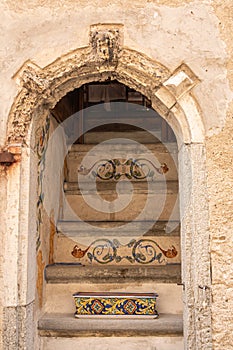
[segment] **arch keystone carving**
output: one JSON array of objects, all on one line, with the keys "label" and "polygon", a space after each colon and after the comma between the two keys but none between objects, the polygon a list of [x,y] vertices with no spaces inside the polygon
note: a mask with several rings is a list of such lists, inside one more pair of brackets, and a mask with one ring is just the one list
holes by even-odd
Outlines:
[{"label": "arch keystone carving", "polygon": [[117,60],[120,48],[123,44],[123,25],[119,24],[95,24],[90,27],[90,44],[94,53],[99,61],[105,61],[112,62]]}]

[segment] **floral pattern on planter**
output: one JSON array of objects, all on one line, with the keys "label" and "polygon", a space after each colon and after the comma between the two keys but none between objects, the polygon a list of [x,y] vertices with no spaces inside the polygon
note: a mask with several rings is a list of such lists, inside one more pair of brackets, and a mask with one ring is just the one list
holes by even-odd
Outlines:
[{"label": "floral pattern on planter", "polygon": [[151,316],[158,317],[158,313],[156,309],[156,298],[159,296],[155,293],[144,293],[146,294],[138,293],[128,293],[130,294],[122,293],[77,293],[73,295],[75,302],[76,307],[76,311],[75,315],[77,318],[81,316],[137,316]]}]

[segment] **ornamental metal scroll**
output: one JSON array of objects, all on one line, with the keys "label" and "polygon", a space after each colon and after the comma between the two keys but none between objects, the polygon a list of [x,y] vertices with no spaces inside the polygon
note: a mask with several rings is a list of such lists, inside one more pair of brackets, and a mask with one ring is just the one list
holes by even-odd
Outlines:
[{"label": "ornamental metal scroll", "polygon": [[166,164],[167,163],[162,163],[160,167],[156,167],[150,160],[143,158],[133,159],[131,158],[127,160],[115,159],[103,159],[95,162],[91,168],[85,168],[82,164],[78,171],[82,175],[87,175],[92,174],[96,178],[103,180],[119,180],[122,178],[126,178],[130,180],[142,180],[154,177],[156,171],[159,174],[163,174],[167,173],[169,169]]}]

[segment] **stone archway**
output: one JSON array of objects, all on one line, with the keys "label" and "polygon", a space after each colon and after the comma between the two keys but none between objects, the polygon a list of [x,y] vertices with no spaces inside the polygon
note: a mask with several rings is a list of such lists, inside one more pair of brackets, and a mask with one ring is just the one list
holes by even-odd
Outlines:
[{"label": "stone archway", "polygon": [[[36,186],[35,182],[36,160],[31,144],[36,127],[48,115],[48,111],[68,92],[88,82],[115,79],[140,92],[152,101],[152,107],[168,122],[175,132],[179,146],[179,176],[180,180],[182,257],[184,293],[184,336],[186,349],[211,349],[210,269],[208,222],[208,210],[206,190],[204,128],[196,101],[192,96],[191,89],[200,81],[184,62],[172,73],[165,67],[142,54],[123,46],[123,25],[91,25],[89,46],[77,50],[60,58],[43,69],[28,61],[17,74],[21,87],[9,116],[6,148],[18,157],[18,161],[14,163],[9,171],[8,187],[13,183],[18,195],[17,201],[8,194],[9,210],[14,202],[11,212],[11,224],[7,230],[9,234],[6,243],[9,248],[9,258],[4,263],[19,267],[12,276],[6,277],[5,285],[11,288],[5,310],[5,323],[11,318],[11,331],[5,332],[5,343],[19,344],[33,348],[33,330],[33,314],[33,305],[35,297],[35,273],[36,267],[35,250],[36,213],[32,205],[36,198]],[[18,232],[16,236],[11,234],[12,230]]]}]

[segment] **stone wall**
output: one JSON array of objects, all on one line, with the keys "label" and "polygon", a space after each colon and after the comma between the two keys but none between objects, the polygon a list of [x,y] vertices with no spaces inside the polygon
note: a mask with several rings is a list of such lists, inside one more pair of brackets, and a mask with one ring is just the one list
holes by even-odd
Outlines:
[{"label": "stone wall", "polygon": [[233,211],[233,175],[232,171],[233,159],[233,152],[232,148],[233,140],[233,122],[232,115],[229,115],[223,132],[216,136],[207,139],[207,148],[208,186],[210,209],[211,261],[212,267],[212,292],[213,304],[212,309],[213,337],[215,348],[221,350],[224,346],[228,349],[232,349],[233,316],[231,311],[233,304],[232,300],[233,288],[233,281],[232,276],[233,272],[232,257],[233,242],[232,237],[232,233],[233,225],[232,221]]},{"label": "stone wall", "polygon": [[[221,132],[206,139],[207,151],[208,187],[210,210],[211,259],[212,269],[212,296],[213,300],[212,311],[213,337],[214,349],[219,350],[223,348],[232,349],[233,347],[232,337],[233,327],[233,317],[231,312],[232,306],[233,285],[232,272],[233,274],[232,259],[232,255],[233,242],[232,238],[233,220],[232,221],[233,213],[233,175],[232,171],[233,157],[233,151],[232,147],[233,141],[233,104],[230,103],[226,112],[226,121]],[[233,32],[232,20],[233,16],[233,11],[229,0],[225,2],[214,1],[214,10],[219,22],[218,21],[221,38],[224,42],[225,48],[227,55],[225,65],[227,72],[227,76],[231,89],[233,88],[233,62],[232,60],[233,46],[232,36]]]},{"label": "stone wall", "polygon": [[[232,102],[233,68],[232,52],[233,46],[232,4],[230,0],[224,2],[217,0],[176,1],[168,0],[148,1],[136,0],[132,2],[118,0],[110,3],[105,0],[97,1],[75,1],[71,0],[57,1],[30,0],[18,1],[8,0],[0,3],[1,19],[0,33],[2,42],[0,56],[1,67],[0,77],[2,84],[0,95],[1,104],[0,117],[0,147],[6,145],[7,123],[10,109],[19,90],[19,70],[26,61],[30,60],[42,68],[50,64],[58,58],[80,47],[88,46],[90,25],[97,23],[120,23],[124,25],[124,45],[145,54],[166,67],[171,72],[184,61],[200,79],[200,83],[192,91],[198,103],[206,135],[206,148],[209,212],[210,248],[212,272],[212,315],[213,349],[221,350],[225,347],[230,350],[232,346],[233,321],[230,314],[232,307],[233,288],[232,273],[232,188],[233,184],[232,171],[232,146],[233,124],[232,120],[233,106]],[[0,272],[0,281],[5,270],[9,275],[3,286],[10,284],[10,280],[17,284],[17,258],[4,242],[6,234],[10,234],[16,226],[10,226],[9,217],[10,205],[18,207],[19,194],[17,188],[6,186],[5,181],[6,177],[4,169],[1,173],[1,196],[5,199],[9,191],[13,189],[16,193],[8,207],[1,202],[2,216],[1,233],[3,268]],[[16,307],[18,297],[22,305],[30,305],[34,295],[20,296],[13,290],[9,293],[2,287],[0,298],[5,308]],[[24,244],[29,244],[26,238],[26,229],[20,228],[25,235],[20,244],[20,255]],[[14,183],[14,176],[19,176],[9,171],[10,180]],[[24,266],[22,270],[23,279],[28,273]],[[15,243],[19,235],[15,232]],[[28,274],[32,279],[33,271]],[[31,262],[28,256],[25,261]]]}]

